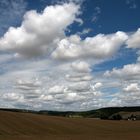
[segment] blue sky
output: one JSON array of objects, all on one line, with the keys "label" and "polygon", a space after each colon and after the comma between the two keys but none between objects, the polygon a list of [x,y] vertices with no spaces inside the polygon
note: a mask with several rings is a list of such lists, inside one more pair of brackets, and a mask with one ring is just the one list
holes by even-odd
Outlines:
[{"label": "blue sky", "polygon": [[110,106],[131,106],[140,105],[140,84],[139,80],[140,68],[140,20],[139,16],[140,10],[140,0],[134,0],[105,0],[48,0],[1,0],[0,3],[0,59],[0,98],[0,107],[21,108],[40,110],[40,109],[57,110],[86,110]]}]

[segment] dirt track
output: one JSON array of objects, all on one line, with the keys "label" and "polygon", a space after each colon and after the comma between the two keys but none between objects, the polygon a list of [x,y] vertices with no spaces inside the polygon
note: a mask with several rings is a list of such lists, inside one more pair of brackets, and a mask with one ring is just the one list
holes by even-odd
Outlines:
[{"label": "dirt track", "polygon": [[0,111],[0,140],[130,140],[134,139],[135,140],[139,140],[140,138],[140,121],[107,121],[91,119],[79,118],[72,118],[54,117],[42,115],[38,115],[29,113],[20,113],[12,112]]}]

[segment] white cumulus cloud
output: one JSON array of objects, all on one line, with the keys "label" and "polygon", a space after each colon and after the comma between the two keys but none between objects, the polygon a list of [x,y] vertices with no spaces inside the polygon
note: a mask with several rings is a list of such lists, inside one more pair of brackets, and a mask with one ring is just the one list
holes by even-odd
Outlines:
[{"label": "white cumulus cloud", "polygon": [[138,30],[131,35],[130,36],[126,43],[128,48],[140,48],[140,27]]},{"label": "white cumulus cloud", "polygon": [[138,85],[138,83],[132,83],[129,85],[125,88],[124,87],[124,91],[129,92],[136,92],[140,91],[140,89]]},{"label": "white cumulus cloud", "polygon": [[77,35],[73,35],[69,37],[62,39],[59,43],[58,41],[58,46],[54,52],[52,53],[52,57],[56,59],[73,59],[86,57],[94,59],[102,59],[110,57],[114,55],[124,43],[128,37],[126,33],[118,31],[117,33],[107,35],[101,34],[99,34],[94,37],[88,37],[84,39],[86,40],[81,40],[81,38]]},{"label": "white cumulus cloud", "polygon": [[11,51],[15,53],[17,53],[24,56],[31,57],[49,53],[55,48],[54,46],[55,42],[56,42],[64,36],[64,31],[68,25],[72,24],[76,19],[76,15],[78,14],[79,6],[74,4],[75,3],[65,3],[67,4],[51,6],[46,7],[42,13],[38,13],[34,10],[32,10],[28,12],[24,15],[24,19],[20,27],[14,28],[16,27],[10,27],[9,29],[1,39],[0,37],[0,50],[7,51]]}]

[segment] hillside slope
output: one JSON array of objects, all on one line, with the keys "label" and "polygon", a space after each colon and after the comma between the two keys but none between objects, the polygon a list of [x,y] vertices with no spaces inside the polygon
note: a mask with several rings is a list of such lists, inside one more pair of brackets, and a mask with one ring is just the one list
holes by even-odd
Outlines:
[{"label": "hillside slope", "polygon": [[128,139],[126,140],[136,139],[140,139],[140,121],[114,121],[100,120],[85,118],[74,118],[56,117],[44,115],[41,115],[29,113],[12,112],[6,111],[0,111],[0,140],[55,140],[87,140],[92,140],[96,139],[97,140],[121,140]]},{"label": "hillside slope", "polygon": [[55,111],[43,110],[37,111],[33,110],[19,109],[2,108],[0,108],[0,111],[5,111],[18,112],[27,113],[42,114],[51,116],[55,116],[72,117],[78,117],[91,118],[95,118],[108,119],[114,114],[121,112],[128,112],[132,114],[134,114],[134,112],[140,112],[140,106],[135,106],[137,107],[112,107],[102,108],[94,110],[86,111],[79,112],[69,111]]}]

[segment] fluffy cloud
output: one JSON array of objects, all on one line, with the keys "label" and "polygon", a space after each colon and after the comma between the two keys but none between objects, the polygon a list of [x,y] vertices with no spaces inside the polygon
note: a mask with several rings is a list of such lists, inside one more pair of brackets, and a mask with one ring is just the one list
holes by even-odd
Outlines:
[{"label": "fluffy cloud", "polygon": [[3,98],[5,100],[12,101],[16,101],[23,100],[24,97],[22,97],[24,96],[16,93],[6,93],[4,94],[3,94],[1,98]]},{"label": "fluffy cloud", "polygon": [[89,73],[91,71],[90,66],[89,64],[83,61],[79,61],[81,62],[73,62],[71,65],[72,69],[78,72],[87,73]]},{"label": "fluffy cloud", "polygon": [[31,88],[38,87],[42,84],[41,83],[37,78],[34,80],[27,80],[29,81],[19,79],[17,82],[18,86],[18,88],[23,87],[30,87]]},{"label": "fluffy cloud", "polygon": [[[139,43],[139,30],[131,34],[119,31],[111,34],[97,34],[99,35],[83,38],[79,36],[88,33],[90,30],[84,30],[81,34],[76,31],[76,34],[70,35],[66,35],[65,30],[70,30],[69,26],[76,21],[82,23],[82,19],[77,18],[80,12],[79,8],[80,6],[71,2],[72,3],[68,3],[52,6],[47,6],[40,14],[33,10],[26,13],[20,27],[15,28],[11,27],[4,36],[0,38],[0,63],[2,67],[0,70],[0,87],[1,91],[0,96],[0,104],[10,105],[10,107],[41,109],[58,110],[83,110],[109,106],[125,105],[129,104],[130,99],[133,99],[133,102],[138,100],[140,69],[140,63],[124,65],[123,68],[115,68],[104,73],[104,71],[94,71],[94,67],[96,70],[96,64],[100,64],[105,61],[111,59],[119,51],[121,47],[125,47],[125,49],[132,48],[139,48],[137,44]],[[33,59],[23,59],[28,57]],[[135,90],[135,94],[130,93]]]},{"label": "fluffy cloud", "polygon": [[113,56],[117,51],[124,43],[128,37],[126,34],[126,33],[118,31],[114,34],[105,35],[103,34],[99,34],[94,37],[88,37],[84,39],[86,40],[81,40],[81,38],[77,35],[73,35],[69,37],[62,39],[59,43],[58,41],[58,46],[54,52],[52,53],[52,57],[56,59],[71,59],[85,57],[89,57],[93,59],[104,59]]},{"label": "fluffy cloud", "polygon": [[[139,97],[140,89],[139,85],[140,73],[140,64],[138,63],[134,63],[136,64],[132,64],[124,65],[123,68],[112,68],[114,69],[110,71],[106,71],[104,74],[107,79],[106,82],[108,82],[108,80],[113,81],[117,81],[115,82],[119,84],[115,86],[115,94],[113,94],[112,102],[113,100],[115,101],[117,106],[136,106],[140,105],[139,102],[140,98]],[[109,89],[112,90],[112,88]],[[113,90],[114,92],[114,89]]]},{"label": "fluffy cloud", "polygon": [[89,74],[77,74],[75,75],[66,75],[66,80],[73,82],[87,81],[88,81],[92,80],[92,76]]},{"label": "fluffy cloud", "polygon": [[140,48],[140,28],[130,36],[126,43],[128,48]]},{"label": "fluffy cloud", "polygon": [[7,51],[12,51],[21,55],[29,57],[32,57],[40,55],[49,53],[55,48],[54,44],[60,39],[64,36],[64,31],[68,25],[72,24],[76,18],[76,16],[78,13],[79,6],[74,4],[75,3],[69,3],[67,4],[51,6],[46,7],[42,13],[38,13],[34,10],[28,12],[24,15],[24,19],[20,27],[14,28],[15,27],[10,27],[8,31],[5,33],[4,37],[0,38],[0,50]]},{"label": "fluffy cloud", "polygon": [[65,97],[61,98],[65,100],[59,100],[60,103],[65,104],[72,104],[76,102],[78,102],[84,99],[86,97],[81,96],[76,93],[69,93],[66,95],[63,96]]},{"label": "fluffy cloud", "polygon": [[132,83],[125,88],[124,89],[125,92],[136,92],[140,91],[140,89],[138,85],[138,83]]},{"label": "fluffy cloud", "polygon": [[38,98],[42,93],[41,82],[37,79],[33,79],[23,80],[19,79],[16,84],[15,88],[19,91],[19,93],[23,95],[25,99],[29,99]]},{"label": "fluffy cloud", "polygon": [[121,69],[114,68],[112,71],[106,71],[104,75],[107,76],[113,76],[123,79],[123,78],[127,79],[131,79],[129,80],[134,79],[135,79],[139,78],[140,72],[140,64],[139,63],[137,64],[133,64],[123,65],[125,66]]},{"label": "fluffy cloud", "polygon": [[94,87],[96,88],[100,88],[102,85],[103,84],[99,82],[95,84]]},{"label": "fluffy cloud", "polygon": [[48,93],[51,94],[60,94],[64,93],[67,89],[63,86],[60,86],[56,85],[54,86],[49,88]]},{"label": "fluffy cloud", "polygon": [[140,99],[140,91],[139,84],[137,83],[127,83],[129,84],[125,85],[121,92],[114,95],[114,97],[115,101],[119,101],[120,106],[136,106],[140,105],[139,101]]},{"label": "fluffy cloud", "polygon": [[79,91],[81,95],[84,91],[85,92],[89,91],[90,87],[89,82],[86,81],[82,82],[84,81],[80,82],[77,82],[72,84],[68,86],[68,88],[70,91],[79,93]]}]

